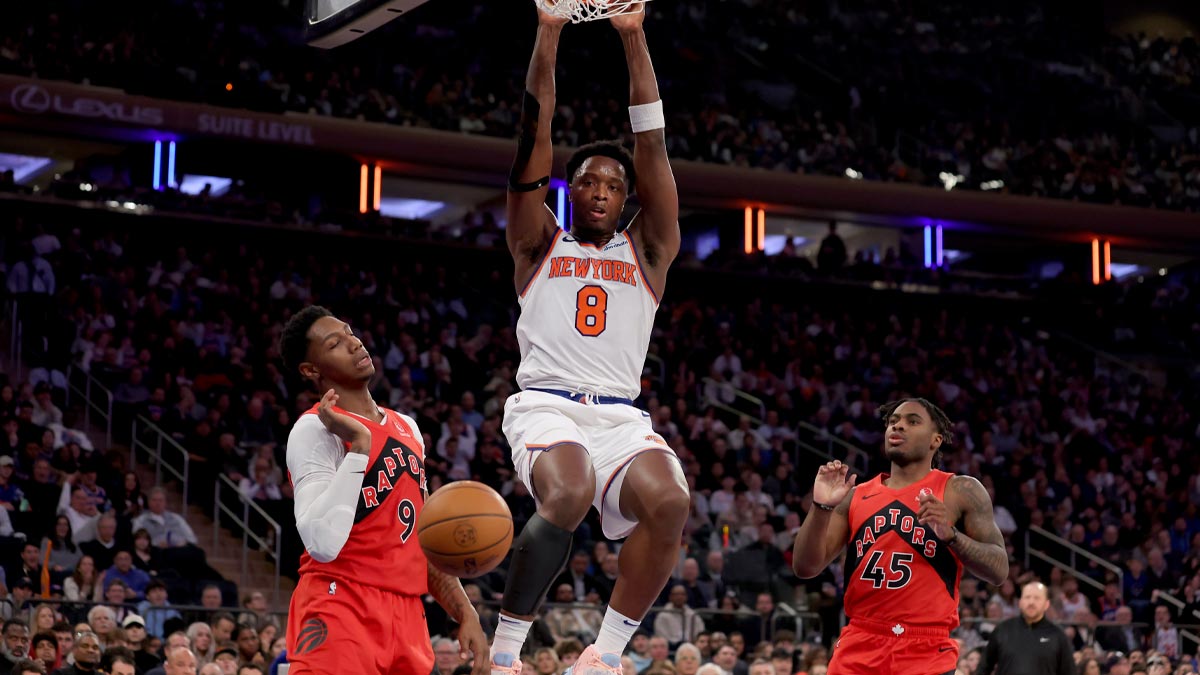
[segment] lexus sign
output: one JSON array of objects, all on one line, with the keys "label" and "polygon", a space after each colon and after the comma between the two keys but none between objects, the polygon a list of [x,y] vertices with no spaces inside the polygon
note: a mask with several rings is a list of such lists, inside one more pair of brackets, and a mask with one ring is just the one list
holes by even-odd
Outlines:
[{"label": "lexus sign", "polygon": [[154,126],[164,124],[165,116],[163,108],[129,105],[119,102],[104,101],[96,98],[66,94],[51,93],[41,85],[27,83],[16,86],[10,93],[10,102],[13,109],[26,114],[37,115],[51,113],[91,119],[106,119],[117,122]]}]

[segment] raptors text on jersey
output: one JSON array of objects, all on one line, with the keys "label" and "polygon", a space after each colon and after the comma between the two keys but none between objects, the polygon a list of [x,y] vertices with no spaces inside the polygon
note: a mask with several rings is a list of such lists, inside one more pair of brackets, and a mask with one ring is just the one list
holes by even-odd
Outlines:
[{"label": "raptors text on jersey", "polygon": [[933,470],[927,477],[911,485],[896,490],[884,485],[885,473],[857,487],[850,503],[849,518],[850,533],[845,570],[845,609],[847,617],[915,626],[945,626],[952,629],[958,625],[959,584],[962,573],[962,564],[945,542],[917,522],[920,495],[928,493],[944,500],[945,486],[954,474]]}]

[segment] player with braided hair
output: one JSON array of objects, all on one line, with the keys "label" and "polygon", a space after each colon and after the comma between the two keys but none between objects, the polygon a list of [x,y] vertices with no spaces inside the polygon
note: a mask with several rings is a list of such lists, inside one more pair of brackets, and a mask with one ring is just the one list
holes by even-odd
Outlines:
[{"label": "player with braided hair", "polygon": [[942,446],[950,443],[952,423],[942,410],[923,398],[906,398],[886,404],[878,409],[885,426],[885,450],[892,469],[856,487],[848,466],[836,460],[819,468],[812,493],[813,505],[794,541],[793,570],[802,579],[816,576],[845,551],[845,612],[850,621],[835,645],[828,675],[926,675],[955,672],[959,649],[949,633],[958,626],[959,584],[964,569],[996,586],[1008,576],[1008,557],[986,490],[976,478],[937,470]]}]

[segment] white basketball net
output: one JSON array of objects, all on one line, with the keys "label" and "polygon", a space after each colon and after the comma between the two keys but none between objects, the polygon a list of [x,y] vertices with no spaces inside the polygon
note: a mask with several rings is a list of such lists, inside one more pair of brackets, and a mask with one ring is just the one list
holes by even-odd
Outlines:
[{"label": "white basketball net", "polygon": [[594,21],[608,18],[619,14],[643,11],[643,6],[648,0],[536,0],[536,4],[544,12],[553,16],[568,18],[574,23]]}]

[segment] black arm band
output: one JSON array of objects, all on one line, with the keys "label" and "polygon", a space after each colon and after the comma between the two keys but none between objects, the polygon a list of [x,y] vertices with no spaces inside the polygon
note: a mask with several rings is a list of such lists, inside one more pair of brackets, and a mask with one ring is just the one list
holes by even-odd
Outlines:
[{"label": "black arm band", "polygon": [[519,183],[515,182],[515,176],[510,176],[508,187],[510,191],[523,193],[537,190],[544,187],[550,183],[550,176],[546,176],[533,182],[525,183]]},{"label": "black arm band", "polygon": [[541,189],[550,183],[549,175],[529,183],[521,183],[517,180],[525,170],[532,156],[537,137],[540,111],[541,107],[536,97],[531,92],[525,91],[520,123],[521,131],[518,141],[518,151],[508,177],[508,186],[510,191],[523,193]]},{"label": "black arm band", "polygon": [[818,503],[814,501],[813,504],[816,507],[821,510],[830,512],[835,511],[836,507]]}]

